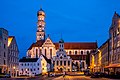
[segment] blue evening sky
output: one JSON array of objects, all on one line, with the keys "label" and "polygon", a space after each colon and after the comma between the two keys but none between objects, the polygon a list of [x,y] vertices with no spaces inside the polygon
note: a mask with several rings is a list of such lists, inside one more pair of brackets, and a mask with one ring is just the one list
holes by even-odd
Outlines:
[{"label": "blue evening sky", "polygon": [[9,31],[9,35],[14,35],[16,38],[20,52],[20,57],[26,56],[26,52],[32,43],[36,41],[36,34],[37,24],[36,26],[37,20],[37,12],[40,8],[41,5],[46,14],[46,20],[45,18],[46,24],[46,34],[50,34],[51,38],[53,42],[58,42],[61,37],[61,33],[65,42],[95,42],[97,39],[98,43],[98,47],[99,46],[107,40],[109,36],[109,28],[111,24],[112,18],[113,15],[115,11],[120,14],[120,0],[0,0],[0,27],[2,27],[8,30]]}]

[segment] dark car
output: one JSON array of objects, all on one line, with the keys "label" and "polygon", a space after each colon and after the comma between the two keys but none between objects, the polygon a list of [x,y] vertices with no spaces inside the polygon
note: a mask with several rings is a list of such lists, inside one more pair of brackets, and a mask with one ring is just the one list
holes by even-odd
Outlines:
[{"label": "dark car", "polygon": [[84,71],[84,75],[87,76],[91,76],[92,73],[88,71]]},{"label": "dark car", "polygon": [[0,73],[0,78],[11,78],[10,74]]},{"label": "dark car", "polygon": [[104,74],[100,72],[96,72],[92,74],[91,77],[92,78],[99,78],[104,76]]}]

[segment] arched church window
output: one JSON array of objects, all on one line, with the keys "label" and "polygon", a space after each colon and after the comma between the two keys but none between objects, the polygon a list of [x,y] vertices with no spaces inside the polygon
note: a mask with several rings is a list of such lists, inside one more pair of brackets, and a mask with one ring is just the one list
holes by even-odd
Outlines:
[{"label": "arched church window", "polygon": [[75,51],[75,55],[77,55],[77,51]]},{"label": "arched church window", "polygon": [[83,51],[81,51],[81,55],[83,55]]},{"label": "arched church window", "polygon": [[52,58],[52,49],[50,49],[50,58]]},{"label": "arched church window", "polygon": [[71,55],[71,51],[69,51],[69,55]]},{"label": "arched church window", "polygon": [[89,54],[89,51],[87,51],[87,54]]}]

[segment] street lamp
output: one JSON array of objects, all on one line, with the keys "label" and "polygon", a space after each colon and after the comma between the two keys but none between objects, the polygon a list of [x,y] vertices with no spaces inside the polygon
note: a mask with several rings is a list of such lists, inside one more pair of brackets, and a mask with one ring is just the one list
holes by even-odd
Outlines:
[{"label": "street lamp", "polygon": [[96,65],[94,63],[94,73],[95,71]]},{"label": "street lamp", "polygon": [[15,69],[15,66],[12,68]]},{"label": "street lamp", "polygon": [[13,73],[14,71],[13,75],[15,78],[15,69],[16,67],[14,65],[13,69],[14,69]]}]

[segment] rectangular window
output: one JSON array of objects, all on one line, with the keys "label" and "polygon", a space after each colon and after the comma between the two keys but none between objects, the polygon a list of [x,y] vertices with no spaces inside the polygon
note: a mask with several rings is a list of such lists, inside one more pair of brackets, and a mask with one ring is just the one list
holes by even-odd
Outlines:
[{"label": "rectangular window", "polygon": [[70,61],[68,61],[68,66],[70,66]]},{"label": "rectangular window", "polygon": [[2,46],[2,42],[0,42],[0,48]]},{"label": "rectangular window", "polygon": [[52,49],[50,49],[50,58],[52,58]]},{"label": "rectangular window", "polygon": [[55,65],[55,61],[53,61],[53,65]]},{"label": "rectangular window", "polygon": [[62,66],[62,61],[60,61],[60,65]]},{"label": "rectangular window", "polygon": [[5,51],[4,53],[4,57],[6,57]]},{"label": "rectangular window", "polygon": [[64,61],[64,66],[66,66],[66,61]]},{"label": "rectangular window", "polygon": [[4,43],[4,48],[5,50],[6,46]]},{"label": "rectangular window", "polygon": [[59,65],[59,61],[57,61],[57,65]]},{"label": "rectangular window", "polygon": [[4,65],[6,65],[6,61],[4,59]]}]

